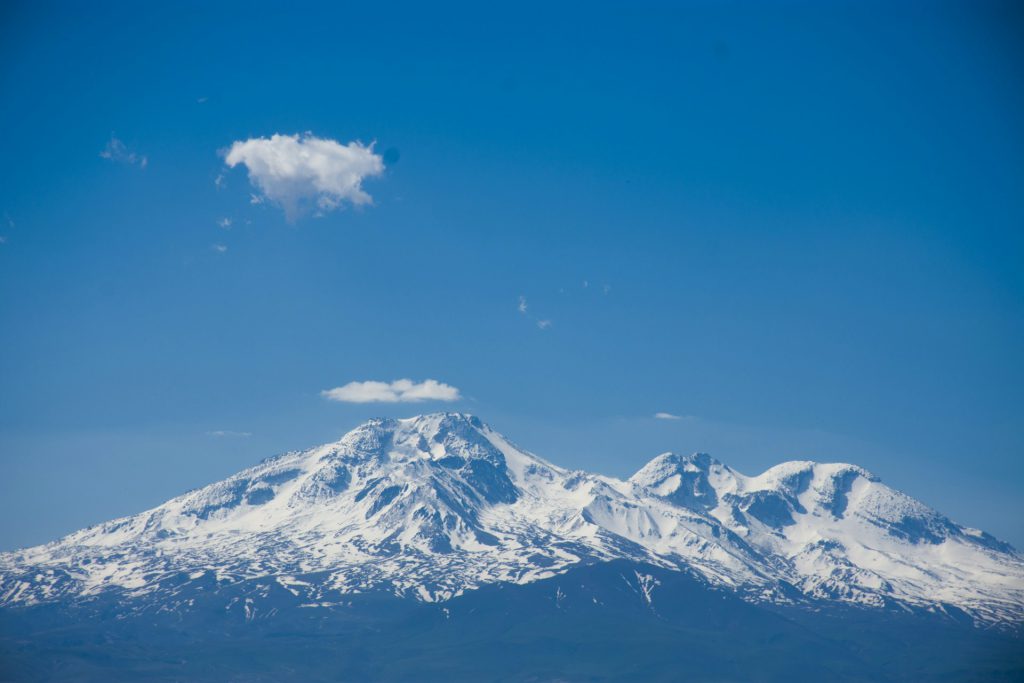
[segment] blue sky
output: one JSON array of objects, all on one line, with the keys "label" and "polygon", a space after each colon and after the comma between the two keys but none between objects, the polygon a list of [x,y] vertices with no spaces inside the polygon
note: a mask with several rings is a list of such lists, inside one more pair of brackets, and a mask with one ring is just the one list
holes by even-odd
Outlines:
[{"label": "blue sky", "polygon": [[[546,4],[505,7],[250,5],[85,6],[6,3],[0,11],[0,330],[0,549],[35,544],[92,523],[135,512],[235,471],[273,453],[335,439],[368,416],[468,410],[553,462],[625,477],[661,450],[706,451],[750,474],[787,458],[853,461],[955,518],[1024,547],[1024,126],[1022,15],[1011,3],[702,3],[596,5],[585,11]],[[307,134],[345,148],[359,140],[383,167],[356,178],[372,201],[355,206],[351,187],[317,195],[308,178],[253,185],[257,151],[230,169],[226,158],[235,142]],[[380,403],[334,402],[320,392],[358,381],[436,380],[458,390],[458,400]],[[290,216],[270,197],[304,196],[305,210]],[[337,208],[312,206],[326,196]]]}]

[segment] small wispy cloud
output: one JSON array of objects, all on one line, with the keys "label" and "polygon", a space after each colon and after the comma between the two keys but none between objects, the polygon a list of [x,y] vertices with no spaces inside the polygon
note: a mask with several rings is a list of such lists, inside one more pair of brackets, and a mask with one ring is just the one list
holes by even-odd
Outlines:
[{"label": "small wispy cloud", "polygon": [[460,390],[452,386],[429,378],[418,383],[408,379],[400,379],[392,382],[371,381],[351,382],[343,386],[321,391],[321,395],[329,400],[350,403],[412,403],[433,400],[447,402],[461,400]]},{"label": "small wispy cloud", "polygon": [[239,437],[244,438],[252,436],[252,432],[227,430],[216,430],[207,432],[207,435],[220,438],[229,437]]},{"label": "small wispy cloud", "polygon": [[123,141],[112,135],[104,149],[98,154],[102,158],[129,165],[137,166],[141,169],[147,168],[148,162],[148,157],[140,154],[129,148]]},{"label": "small wispy cloud", "polygon": [[226,253],[228,249],[227,245],[221,244],[215,244],[211,246],[214,251],[221,254]]},{"label": "small wispy cloud", "polygon": [[381,175],[384,170],[383,158],[373,151],[373,144],[365,145],[358,141],[342,144],[335,140],[317,137],[308,132],[301,135],[274,134],[269,138],[253,138],[234,142],[225,154],[225,163],[232,168],[241,164],[247,168],[250,181],[259,191],[261,197],[268,199],[282,207],[289,221],[295,221],[307,208],[314,207],[318,214],[333,210],[347,203],[357,206],[372,204],[372,198],[362,187],[363,180]]},{"label": "small wispy cloud", "polygon": [[683,416],[673,414],[666,412],[656,412],[653,417],[660,420],[682,420]]},{"label": "small wispy cloud", "polygon": [[217,225],[221,228],[226,230],[230,228],[232,224],[232,220],[228,217],[224,217],[217,221]]},{"label": "small wispy cloud", "polygon": [[218,173],[214,180],[215,187],[219,190],[225,186],[226,182],[226,178],[224,173]]},{"label": "small wispy cloud", "polygon": [[539,329],[544,330],[552,326],[552,321],[548,319],[541,319],[531,314],[527,300],[525,296],[519,295],[517,306],[517,311],[528,319],[533,321]]}]

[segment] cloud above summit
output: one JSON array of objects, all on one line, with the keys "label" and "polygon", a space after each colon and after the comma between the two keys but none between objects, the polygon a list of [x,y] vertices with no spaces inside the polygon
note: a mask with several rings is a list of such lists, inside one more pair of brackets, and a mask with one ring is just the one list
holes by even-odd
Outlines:
[{"label": "cloud above summit", "polygon": [[369,146],[357,141],[344,144],[332,139],[317,137],[309,133],[291,135],[275,134],[271,136],[235,141],[225,153],[225,163],[232,168],[242,164],[246,167],[251,184],[259,191],[259,197],[267,199],[282,207],[289,221],[293,221],[309,209],[320,215],[347,204],[357,206],[372,204],[372,198],[361,186],[365,179],[380,176],[384,170],[383,158],[374,152],[372,142]]},{"label": "cloud above summit", "polygon": [[413,403],[431,400],[449,402],[461,400],[460,390],[450,385],[431,379],[427,379],[418,383],[408,379],[400,379],[391,382],[371,381],[351,382],[343,386],[321,391],[321,395],[329,400],[350,403]]}]

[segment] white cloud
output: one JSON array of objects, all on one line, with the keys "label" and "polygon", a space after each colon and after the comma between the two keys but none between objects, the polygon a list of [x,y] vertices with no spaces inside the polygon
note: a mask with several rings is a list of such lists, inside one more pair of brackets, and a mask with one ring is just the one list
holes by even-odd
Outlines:
[{"label": "white cloud", "polygon": [[218,253],[225,254],[228,249],[227,245],[221,244],[214,244],[211,248]]},{"label": "white cloud", "polygon": [[518,299],[517,309],[520,314],[524,315],[528,319],[533,321],[539,329],[544,330],[552,326],[552,321],[548,319],[541,319],[531,314],[530,315],[527,299],[521,295]]},{"label": "white cloud", "polygon": [[230,229],[233,221],[229,218],[225,217],[218,220],[217,223],[218,226],[225,230]]},{"label": "white cloud", "polygon": [[215,186],[218,190],[223,188],[225,185],[225,181],[226,181],[224,173],[220,173],[215,177],[214,182]]},{"label": "white cloud", "polygon": [[253,434],[250,432],[237,431],[227,430],[214,430],[206,433],[210,436],[219,437],[249,437]]},{"label": "white cloud", "polygon": [[247,167],[250,181],[264,197],[279,204],[285,211],[288,220],[295,220],[309,205],[321,212],[331,211],[346,202],[358,206],[372,203],[372,198],[361,188],[364,179],[381,175],[384,169],[382,157],[373,151],[373,145],[364,145],[356,140],[345,145],[334,140],[315,137],[310,132],[300,136],[275,134],[268,138],[253,138],[233,143],[225,156],[225,162],[230,168],[242,164]]},{"label": "white cloud", "polygon": [[144,170],[148,164],[148,157],[139,154],[135,151],[128,148],[124,142],[112,135],[105,148],[98,154],[102,158],[130,165],[137,165]]},{"label": "white cloud", "polygon": [[653,417],[656,419],[667,420],[679,420],[683,419],[682,416],[676,415],[670,413],[664,412],[656,412]]},{"label": "white cloud", "polygon": [[400,379],[389,383],[377,381],[352,382],[340,387],[322,391],[321,395],[332,401],[352,403],[384,403],[417,402],[432,400],[451,402],[462,399],[458,388],[430,379],[417,383],[407,379]]}]

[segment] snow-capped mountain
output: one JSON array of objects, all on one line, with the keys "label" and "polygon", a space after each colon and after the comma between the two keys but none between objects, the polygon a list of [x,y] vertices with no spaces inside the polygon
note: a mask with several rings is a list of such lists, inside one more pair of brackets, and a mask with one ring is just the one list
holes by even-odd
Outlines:
[{"label": "snow-capped mountain", "polygon": [[0,555],[0,607],[86,603],[112,595],[129,609],[189,610],[199,592],[255,581],[260,591],[224,605],[255,613],[270,591],[284,591],[303,607],[332,607],[354,594],[386,592],[424,602],[440,602],[489,584],[526,584],[555,576],[575,567],[624,559],[688,573],[712,587],[734,591],[746,601],[814,605],[848,603],[872,608],[893,607],[969,616],[975,623],[1019,625],[1024,619],[1024,556],[985,533],[958,525],[919,502],[882,484],[873,474],[853,465],[790,461],[750,478],[705,455],[661,454],[626,481],[558,467],[520,449],[474,417],[460,414],[434,414],[402,420],[371,420],[332,444],[274,457],[223,481],[188,493],[151,510],[76,532],[54,543]]}]

